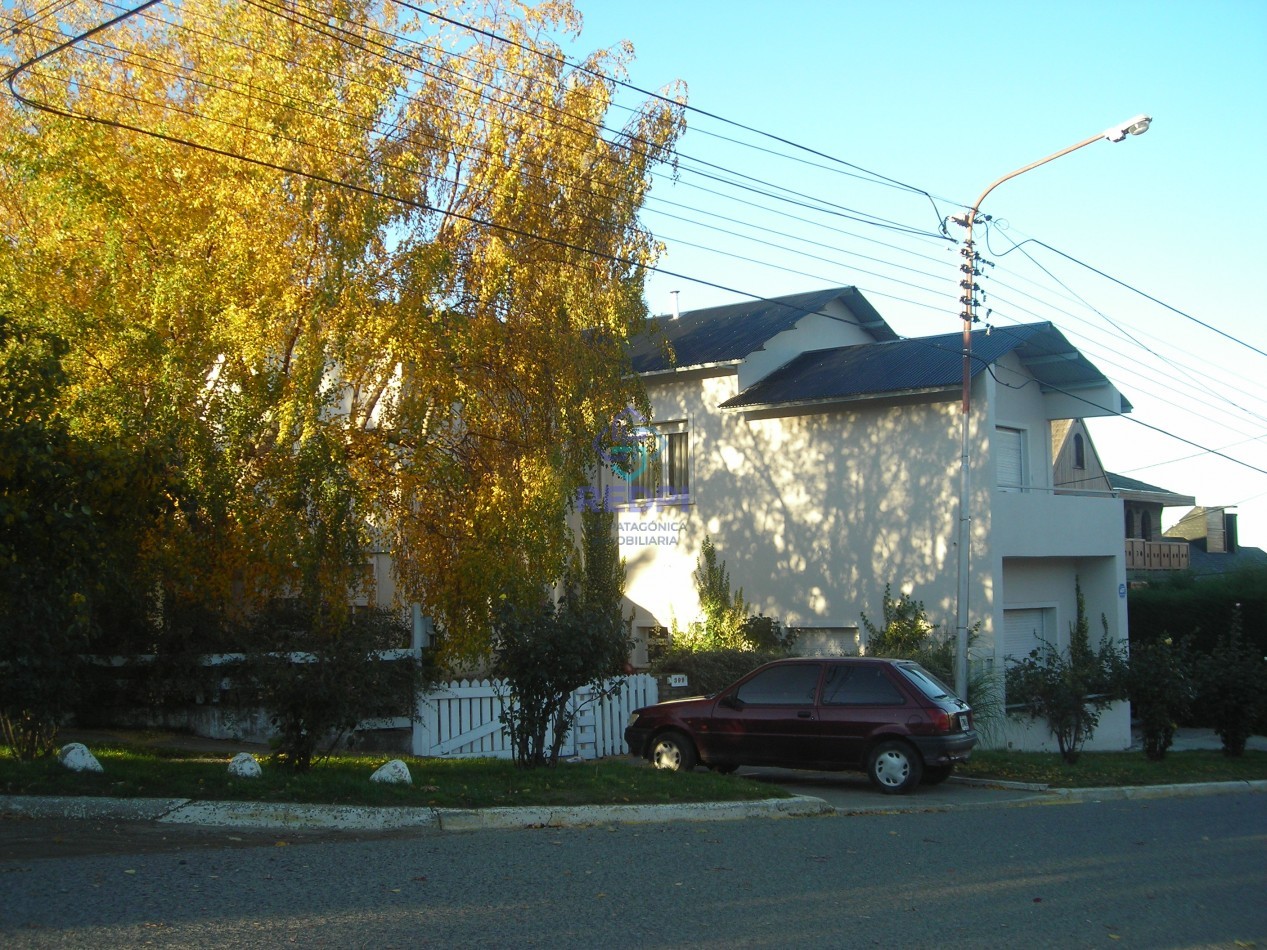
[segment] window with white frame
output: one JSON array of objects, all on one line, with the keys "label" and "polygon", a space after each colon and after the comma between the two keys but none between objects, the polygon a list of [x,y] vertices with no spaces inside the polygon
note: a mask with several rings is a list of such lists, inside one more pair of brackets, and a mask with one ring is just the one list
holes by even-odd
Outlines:
[{"label": "window with white frame", "polygon": [[1027,467],[1025,463],[1025,430],[1000,426],[996,427],[995,434],[994,456],[996,460],[997,484],[1000,489],[1008,491],[1023,491],[1027,483]]},{"label": "window with white frame", "polygon": [[622,504],[643,504],[666,501],[681,503],[689,496],[691,481],[690,431],[685,420],[640,426],[634,433],[634,437],[610,468],[614,477],[615,501]]}]

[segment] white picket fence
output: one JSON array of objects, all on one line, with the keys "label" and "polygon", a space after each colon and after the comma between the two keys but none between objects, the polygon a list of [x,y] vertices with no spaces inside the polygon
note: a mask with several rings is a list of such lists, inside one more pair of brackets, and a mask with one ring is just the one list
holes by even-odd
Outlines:
[{"label": "white picket fence", "polygon": [[[405,715],[361,721],[358,731],[411,729],[411,750],[414,755],[429,756],[512,758],[513,750],[501,718],[502,707],[493,680],[455,681],[417,695],[415,718]],[[658,686],[655,678],[644,673],[621,677],[622,687],[617,694],[596,700],[588,686],[574,693],[571,700],[578,713],[561,749],[561,756],[591,759],[626,753],[623,731],[631,710],[658,701]],[[206,737],[266,742],[272,736],[267,714],[262,710],[240,710],[221,702],[221,692],[231,688],[231,679],[226,677],[208,697],[199,697],[195,705],[168,717],[150,709],[146,726],[185,729]],[[154,662],[154,655],[123,657],[91,657],[97,665],[116,668]],[[200,657],[201,665],[211,667],[227,666],[245,659],[244,654],[217,654]],[[418,655],[416,650],[380,651],[380,659],[396,659]],[[312,654],[292,653],[289,658],[296,663],[313,662]]]},{"label": "white picket fence", "polygon": [[[513,755],[510,739],[501,720],[502,706],[495,683],[489,680],[463,681],[453,682],[419,696],[413,731],[412,753],[419,756],[482,757],[509,758]],[[589,759],[625,754],[627,750],[623,736],[625,725],[633,709],[656,702],[658,698],[658,686],[654,677],[645,674],[622,677],[622,687],[617,694],[596,700],[588,687],[574,693],[571,701],[578,710],[574,724],[561,749],[561,755]]]}]

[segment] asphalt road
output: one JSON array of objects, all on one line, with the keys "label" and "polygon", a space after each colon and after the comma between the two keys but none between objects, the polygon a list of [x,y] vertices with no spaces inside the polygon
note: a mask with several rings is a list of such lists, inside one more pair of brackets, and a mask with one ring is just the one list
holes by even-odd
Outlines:
[{"label": "asphalt road", "polygon": [[967,809],[941,812],[465,833],[245,833],[223,829],[151,827],[139,833],[125,823],[0,822],[0,840],[62,836],[39,848],[0,851],[0,939],[4,947],[427,947],[854,947],[1267,947],[1267,794],[1244,793],[1212,797]]}]

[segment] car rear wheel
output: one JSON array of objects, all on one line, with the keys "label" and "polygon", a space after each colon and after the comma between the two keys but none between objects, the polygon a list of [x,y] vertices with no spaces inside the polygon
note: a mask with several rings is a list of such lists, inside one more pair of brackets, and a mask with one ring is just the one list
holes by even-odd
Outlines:
[{"label": "car rear wheel", "polygon": [[917,752],[908,744],[900,740],[887,740],[876,745],[869,756],[867,772],[872,783],[885,794],[902,794],[910,792],[919,784],[923,773],[922,763]]},{"label": "car rear wheel", "polygon": [[649,758],[653,767],[670,771],[690,771],[695,767],[697,759],[694,747],[686,736],[679,732],[671,731],[662,734],[653,741]]},{"label": "car rear wheel", "polygon": [[953,771],[953,765],[944,765],[942,766],[925,766],[923,774],[923,784],[930,786],[938,785],[948,779]]}]

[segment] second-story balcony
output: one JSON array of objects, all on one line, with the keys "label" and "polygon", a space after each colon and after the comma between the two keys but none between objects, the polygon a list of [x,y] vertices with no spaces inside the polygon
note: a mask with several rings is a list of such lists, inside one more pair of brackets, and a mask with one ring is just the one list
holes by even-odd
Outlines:
[{"label": "second-story balcony", "polygon": [[1189,544],[1185,541],[1148,541],[1136,538],[1127,538],[1126,543],[1126,570],[1164,571],[1180,571],[1189,569]]}]

